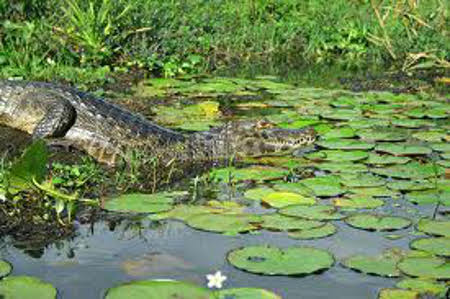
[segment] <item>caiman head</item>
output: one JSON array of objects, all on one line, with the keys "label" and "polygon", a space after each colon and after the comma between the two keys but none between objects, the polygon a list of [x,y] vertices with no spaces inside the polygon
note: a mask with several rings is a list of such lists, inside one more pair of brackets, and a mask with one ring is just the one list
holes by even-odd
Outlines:
[{"label": "caiman head", "polygon": [[289,154],[300,148],[313,144],[316,139],[316,134],[313,128],[289,129],[285,129],[277,128],[273,123],[263,120],[258,122],[244,121],[233,121],[222,127],[214,128],[209,131],[200,133],[194,138],[197,139],[200,135],[204,142],[210,149],[212,157],[228,156],[233,155],[239,158],[245,157],[274,156]]}]

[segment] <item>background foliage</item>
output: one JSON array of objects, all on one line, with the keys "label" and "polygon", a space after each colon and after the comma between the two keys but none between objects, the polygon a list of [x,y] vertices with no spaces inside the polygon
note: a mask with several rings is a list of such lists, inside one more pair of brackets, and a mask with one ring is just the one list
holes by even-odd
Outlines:
[{"label": "background foliage", "polygon": [[449,9],[447,0],[313,0],[180,0],[176,1],[144,0],[0,0],[0,76],[42,79],[59,77],[71,81],[86,81],[103,79],[110,72],[131,70],[136,68],[166,76],[236,67],[256,63],[275,66],[296,66],[308,64],[331,64],[354,69],[376,64],[388,68],[407,70],[418,68],[449,67],[450,52],[449,23]]}]

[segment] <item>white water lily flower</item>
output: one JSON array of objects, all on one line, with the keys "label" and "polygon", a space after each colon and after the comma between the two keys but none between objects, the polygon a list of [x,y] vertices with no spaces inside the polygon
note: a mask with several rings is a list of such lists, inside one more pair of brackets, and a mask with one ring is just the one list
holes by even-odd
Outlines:
[{"label": "white water lily flower", "polygon": [[206,275],[206,277],[208,281],[208,288],[214,288],[214,287],[219,289],[223,287],[222,286],[223,282],[228,278],[226,276],[222,275],[221,271],[218,271],[214,274],[210,274]]}]

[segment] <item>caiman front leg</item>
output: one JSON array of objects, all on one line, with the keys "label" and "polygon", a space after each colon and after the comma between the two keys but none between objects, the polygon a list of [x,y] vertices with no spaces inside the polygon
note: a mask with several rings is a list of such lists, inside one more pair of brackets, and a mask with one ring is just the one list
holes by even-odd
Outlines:
[{"label": "caiman front leg", "polygon": [[31,100],[34,98],[39,98],[40,103],[44,102],[45,106],[43,118],[37,124],[32,133],[33,139],[48,138],[57,138],[64,137],[67,132],[75,122],[76,118],[76,111],[72,104],[64,97],[55,93],[46,91],[36,92],[27,95]]}]

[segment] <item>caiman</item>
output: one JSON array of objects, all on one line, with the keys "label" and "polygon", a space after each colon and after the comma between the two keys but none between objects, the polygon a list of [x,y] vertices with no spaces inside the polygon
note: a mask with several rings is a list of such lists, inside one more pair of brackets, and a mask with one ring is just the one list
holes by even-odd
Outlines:
[{"label": "caiman", "polygon": [[166,164],[176,161],[183,163],[220,160],[231,157],[262,156],[290,152],[316,141],[313,128],[299,129],[280,129],[265,121],[254,122],[236,121],[207,131],[189,134],[184,134],[158,125],[137,114],[103,99],[73,88],[49,83],[0,80],[0,125],[5,125],[28,133],[35,139],[43,138],[49,142],[64,143],[85,152],[100,162],[113,166],[130,152],[139,151],[149,156],[156,157]]}]

